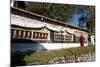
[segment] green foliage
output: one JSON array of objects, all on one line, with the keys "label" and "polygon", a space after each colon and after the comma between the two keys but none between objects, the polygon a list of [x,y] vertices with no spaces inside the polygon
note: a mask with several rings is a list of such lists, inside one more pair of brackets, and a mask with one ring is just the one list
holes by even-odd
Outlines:
[{"label": "green foliage", "polygon": [[95,32],[95,6],[89,6],[88,9],[89,16],[88,20],[87,24],[88,22],[88,26],[87,26],[90,32],[91,34],[91,32]]},{"label": "green foliage", "polygon": [[68,18],[70,18],[76,11],[78,6],[65,4],[61,4],[51,3],[42,3],[38,2],[40,3],[34,2],[30,2],[30,5],[28,6],[26,6],[26,10],[27,10],[38,13],[39,14],[44,15],[57,20],[64,21],[68,20]]}]

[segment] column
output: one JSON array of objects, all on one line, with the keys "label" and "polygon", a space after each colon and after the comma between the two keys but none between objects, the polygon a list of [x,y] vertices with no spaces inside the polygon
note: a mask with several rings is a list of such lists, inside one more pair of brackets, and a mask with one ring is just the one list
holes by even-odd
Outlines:
[{"label": "column", "polygon": [[26,30],[25,32],[25,38],[29,37],[28,36],[28,32]]},{"label": "column", "polygon": [[72,39],[72,42],[74,38],[72,37],[75,35],[71,35]]},{"label": "column", "polygon": [[40,39],[40,32],[38,32],[38,39]]},{"label": "column", "polygon": [[33,31],[31,31],[31,39],[33,39],[33,35],[34,35]]},{"label": "column", "polygon": [[25,38],[25,31],[23,31],[23,38]]},{"label": "column", "polygon": [[13,38],[16,38],[16,30],[14,28]]}]

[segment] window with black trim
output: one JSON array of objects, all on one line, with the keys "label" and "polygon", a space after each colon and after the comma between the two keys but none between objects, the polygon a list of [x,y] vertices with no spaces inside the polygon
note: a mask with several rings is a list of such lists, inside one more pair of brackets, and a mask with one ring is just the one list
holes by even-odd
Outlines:
[{"label": "window with black trim", "polygon": [[68,41],[72,41],[72,36],[70,35],[65,35],[65,40]]}]

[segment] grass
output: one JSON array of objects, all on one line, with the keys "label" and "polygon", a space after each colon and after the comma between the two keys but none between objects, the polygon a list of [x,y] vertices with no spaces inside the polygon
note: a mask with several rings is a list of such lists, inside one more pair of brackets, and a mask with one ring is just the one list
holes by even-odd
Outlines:
[{"label": "grass", "polygon": [[37,61],[41,64],[47,64],[48,60],[49,60],[55,57],[59,57],[70,56],[74,54],[78,55],[84,53],[92,52],[95,51],[95,47],[93,46],[86,46],[88,47],[83,47],[71,48],[67,49],[55,50],[42,52],[38,52],[32,53],[29,55],[24,55],[23,58],[21,54],[21,56],[16,56],[12,57],[12,62],[17,61],[23,60],[24,61],[27,63],[37,62]]}]

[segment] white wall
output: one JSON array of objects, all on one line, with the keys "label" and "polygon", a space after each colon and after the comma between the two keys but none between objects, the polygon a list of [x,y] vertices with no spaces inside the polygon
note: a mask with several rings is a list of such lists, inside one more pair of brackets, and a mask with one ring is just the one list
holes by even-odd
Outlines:
[{"label": "white wall", "polygon": [[[80,47],[80,43],[39,43],[46,48],[46,49],[51,50],[59,49],[66,48],[79,47]],[[88,46],[87,42],[86,44],[85,42],[84,46]]]}]

